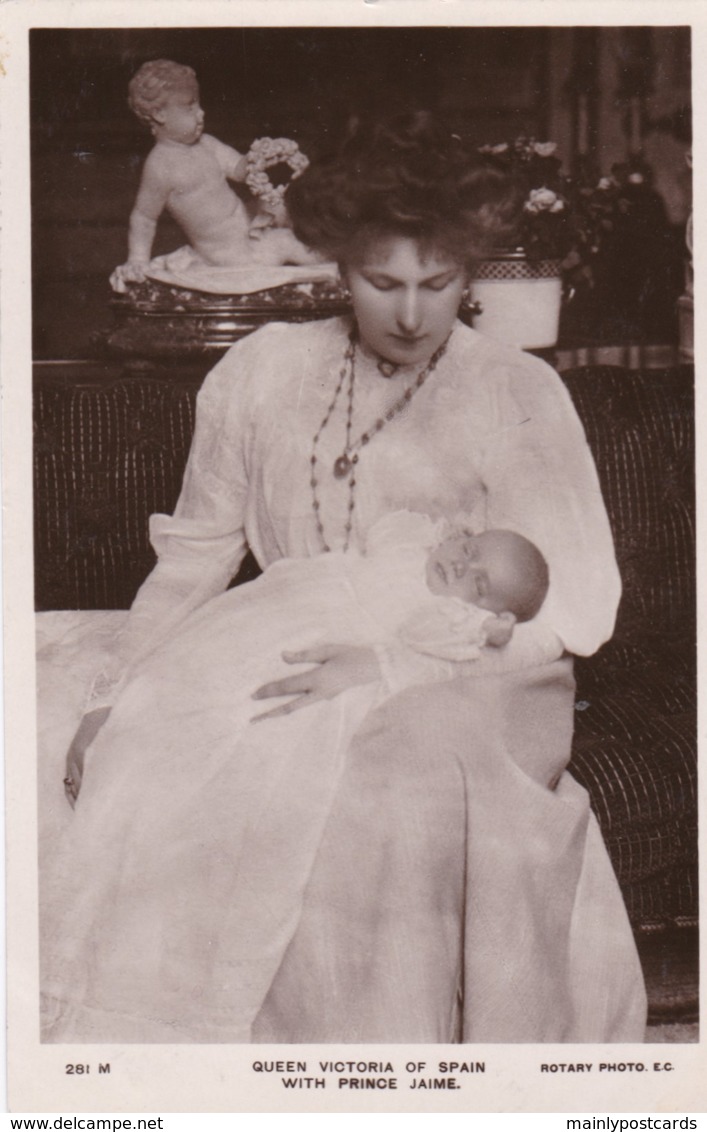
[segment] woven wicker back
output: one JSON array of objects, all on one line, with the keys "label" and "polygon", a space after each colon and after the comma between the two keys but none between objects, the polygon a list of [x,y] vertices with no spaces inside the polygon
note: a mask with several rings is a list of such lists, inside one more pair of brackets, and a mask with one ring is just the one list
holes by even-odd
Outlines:
[{"label": "woven wicker back", "polygon": [[605,503],[610,517],[624,590],[615,637],[620,642],[652,627],[657,634],[681,632],[693,624],[695,596],[694,421],[691,371],[632,371],[606,366],[581,368],[562,375],[585,427],[599,472]]},{"label": "woven wicker back", "polygon": [[571,771],[589,792],[634,924],[649,928],[697,922],[696,676],[694,442],[692,374],[688,371],[634,373],[606,367],[577,370],[564,376],[584,424],[596,460],[613,531],[624,587],[615,636],[596,656],[575,664],[578,685]]},{"label": "woven wicker back", "polygon": [[35,588],[37,609],[128,608],[140,584],[155,562],[148,540],[148,516],[156,511],[171,513],[177,500],[194,425],[195,386],[176,382],[144,378],[83,387],[51,382],[35,389]]}]

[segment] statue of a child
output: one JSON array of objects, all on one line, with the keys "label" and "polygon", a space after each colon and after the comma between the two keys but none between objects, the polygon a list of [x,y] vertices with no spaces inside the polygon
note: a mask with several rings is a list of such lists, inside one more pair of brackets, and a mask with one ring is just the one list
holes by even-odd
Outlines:
[{"label": "statue of a child", "polygon": [[156,142],[145,162],[138,194],[129,220],[128,262],[116,268],[110,278],[113,290],[124,291],[126,282],[143,282],[150,261],[158,219],[165,209],[173,216],[189,239],[192,263],[209,267],[242,267],[251,264],[311,264],[318,259],[296,239],[290,229],[276,228],[261,235],[262,220],[256,224],[251,238],[247,209],[228,181],[244,182],[247,172],[247,157],[203,131],[204,113],[200,105],[198,83],[193,68],[163,59],[144,63],[129,84],[129,106],[151,130]]}]

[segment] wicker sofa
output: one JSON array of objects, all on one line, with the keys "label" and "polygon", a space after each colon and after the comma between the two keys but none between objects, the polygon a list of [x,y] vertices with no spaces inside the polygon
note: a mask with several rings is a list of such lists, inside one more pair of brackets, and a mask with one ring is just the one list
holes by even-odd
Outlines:
[{"label": "wicker sofa", "polygon": [[[694,461],[692,374],[688,368],[637,371],[605,366],[586,366],[562,374],[585,426],[598,465],[625,588],[614,638],[597,656],[577,663],[576,732],[571,770],[589,791],[638,936],[689,928],[697,923]],[[67,374],[41,366],[35,380],[35,476],[36,603],[38,610],[127,608],[154,560],[147,538],[148,514],[174,508],[193,427],[195,394],[204,371],[120,374],[115,368],[93,366]],[[238,578],[258,572],[248,559]]]}]

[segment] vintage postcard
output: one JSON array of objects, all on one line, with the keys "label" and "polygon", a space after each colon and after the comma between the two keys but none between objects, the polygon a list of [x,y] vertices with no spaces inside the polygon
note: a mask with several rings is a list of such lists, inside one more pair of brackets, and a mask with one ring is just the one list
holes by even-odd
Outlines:
[{"label": "vintage postcard", "polygon": [[0,6],[1,241],[7,902],[8,1105],[13,1113],[465,1112],[698,1113],[707,1099],[699,988],[696,437],[702,399],[695,373],[700,217],[692,196],[701,174],[707,22],[698,6],[383,1],[36,2]]}]

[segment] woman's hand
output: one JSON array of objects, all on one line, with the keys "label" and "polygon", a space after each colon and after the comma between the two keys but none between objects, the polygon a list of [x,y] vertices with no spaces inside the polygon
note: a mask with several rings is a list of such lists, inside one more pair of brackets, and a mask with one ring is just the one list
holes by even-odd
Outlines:
[{"label": "woman's hand", "polygon": [[352,687],[375,681],[380,678],[380,666],[375,652],[371,647],[340,644],[325,644],[293,652],[286,652],[281,655],[288,664],[314,663],[319,666],[261,686],[252,696],[257,700],[278,696],[293,695],[298,697],[285,704],[254,717],[253,722],[285,715],[319,701],[333,698]]},{"label": "woman's hand", "polygon": [[67,799],[70,805],[74,808],[80,788],[83,775],[85,755],[87,750],[110,713],[110,707],[104,707],[90,712],[83,716],[68,751],[66,761],[66,775],[64,779],[64,786]]}]

